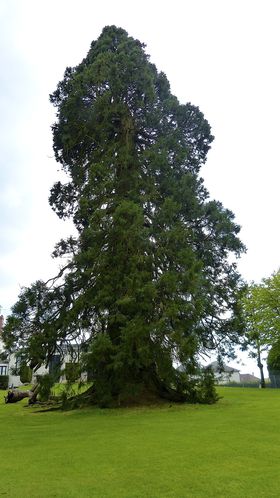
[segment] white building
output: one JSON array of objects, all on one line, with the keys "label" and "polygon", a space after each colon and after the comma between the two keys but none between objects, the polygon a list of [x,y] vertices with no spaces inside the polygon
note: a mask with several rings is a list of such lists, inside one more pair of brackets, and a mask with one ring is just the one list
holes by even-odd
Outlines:
[{"label": "white building", "polygon": [[[1,314],[0,319],[0,375],[8,375],[8,387],[17,387],[22,385],[19,374],[20,361],[20,357],[13,353],[10,354],[5,352],[4,345],[1,339],[1,334],[4,323],[4,318]],[[78,345],[72,346],[72,355],[65,347],[61,354],[55,354],[52,359],[48,367],[42,365],[33,375],[32,382],[36,381],[36,375],[43,375],[54,372],[57,367],[63,372],[68,362],[69,363],[78,363],[80,358],[80,349]],[[59,379],[60,382],[66,382],[66,377],[64,372]],[[82,374],[82,379],[86,380],[87,374]]]},{"label": "white building", "polygon": [[[33,374],[32,379],[32,383],[36,382],[37,375],[43,375],[51,373],[54,373],[55,368],[58,367],[62,372],[57,381],[63,383],[68,379],[66,379],[65,370],[67,363],[78,363],[68,352],[62,357],[59,355],[55,355],[47,368],[44,364],[37,370]],[[12,353],[7,355],[7,359],[4,361],[0,361],[0,375],[8,375],[8,387],[18,387],[22,385],[22,383],[20,379],[20,375],[17,374],[19,370],[20,364],[20,360],[16,354]],[[81,380],[86,381],[87,379],[87,374],[82,372],[81,376]],[[0,339],[0,353],[3,352],[3,347]]]},{"label": "white building", "polygon": [[215,361],[208,365],[212,370],[214,374],[216,384],[226,384],[232,382],[239,383],[241,382],[240,377],[240,371],[232,367],[222,364],[222,365],[216,361]]}]

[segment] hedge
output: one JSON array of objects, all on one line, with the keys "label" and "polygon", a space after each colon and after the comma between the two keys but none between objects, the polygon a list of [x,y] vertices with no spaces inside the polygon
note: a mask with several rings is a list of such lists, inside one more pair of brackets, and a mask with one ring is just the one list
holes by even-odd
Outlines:
[{"label": "hedge", "polygon": [[9,380],[9,376],[7,375],[0,375],[0,389],[6,390],[8,387]]}]

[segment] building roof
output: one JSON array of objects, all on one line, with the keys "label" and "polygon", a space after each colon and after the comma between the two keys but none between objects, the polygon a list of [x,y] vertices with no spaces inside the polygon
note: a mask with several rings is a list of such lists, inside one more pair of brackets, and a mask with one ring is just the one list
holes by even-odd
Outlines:
[{"label": "building roof", "polygon": [[224,364],[222,364],[216,361],[214,361],[207,366],[210,367],[211,367],[214,372],[222,373],[224,372],[228,373],[239,372],[239,370],[234,368],[235,367],[231,367]]},{"label": "building roof", "polygon": [[257,377],[251,374],[240,374],[240,382],[243,383],[253,383],[260,382],[260,379]]}]

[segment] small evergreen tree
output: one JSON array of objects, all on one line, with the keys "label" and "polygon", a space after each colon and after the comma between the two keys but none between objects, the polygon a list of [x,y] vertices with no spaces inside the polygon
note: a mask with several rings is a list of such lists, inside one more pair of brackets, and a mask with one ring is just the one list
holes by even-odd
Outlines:
[{"label": "small evergreen tree", "polygon": [[215,382],[214,373],[211,367],[206,367],[202,372],[202,374],[200,382],[198,388],[198,398],[200,402],[200,403],[209,404],[213,404],[221,398],[217,395],[215,388]]}]

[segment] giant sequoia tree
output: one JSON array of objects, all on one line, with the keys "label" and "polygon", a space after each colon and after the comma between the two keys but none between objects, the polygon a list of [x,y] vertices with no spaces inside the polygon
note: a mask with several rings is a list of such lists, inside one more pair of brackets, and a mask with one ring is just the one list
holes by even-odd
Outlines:
[{"label": "giant sequoia tree", "polygon": [[45,283],[40,281],[23,290],[6,325],[5,336],[8,347],[16,344],[25,351],[32,367],[47,361],[60,345],[77,341],[84,345],[86,366],[91,369],[94,383],[93,393],[97,402],[123,396],[141,386],[173,399],[187,399],[189,391],[187,375],[181,376],[174,367],[174,362],[181,362],[189,374],[193,373],[200,353],[210,350],[226,350],[234,338],[236,292],[241,285],[235,264],[229,262],[229,253],[237,255],[244,249],[237,235],[240,229],[234,222],[233,214],[216,201],[210,201],[199,172],[213,139],[209,125],[198,108],[190,104],[183,105],[171,94],[168,79],[151,64],[142,44],[127,35],[124,29],[105,27],[99,39],[93,42],[85,59],[76,67],[66,69],[64,77],[50,98],[57,110],[57,120],[53,127],[54,150],[57,161],[68,175],[69,183],[56,183],[51,190],[50,204],[60,218],[72,217],[78,236],[59,241],[54,252],[54,256],[67,258],[67,262],[57,277]]}]

